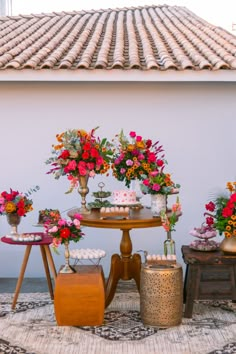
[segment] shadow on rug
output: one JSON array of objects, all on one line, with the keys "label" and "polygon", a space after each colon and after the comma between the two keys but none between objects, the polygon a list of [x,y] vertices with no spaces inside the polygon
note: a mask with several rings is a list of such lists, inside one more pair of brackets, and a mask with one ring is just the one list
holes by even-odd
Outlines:
[{"label": "shadow on rug", "polygon": [[214,302],[210,301],[198,302],[194,303],[194,313],[192,319],[183,318],[181,326],[164,329],[150,327],[142,325],[139,309],[139,295],[135,293],[118,293],[111,304],[106,310],[103,326],[86,327],[75,327],[57,326],[55,321],[53,304],[47,293],[20,294],[15,312],[11,310],[12,294],[0,294],[0,353],[17,354],[23,353],[28,354],[101,354],[116,354],[125,353],[142,354],[146,352],[152,354],[236,354],[236,305],[229,301]]}]

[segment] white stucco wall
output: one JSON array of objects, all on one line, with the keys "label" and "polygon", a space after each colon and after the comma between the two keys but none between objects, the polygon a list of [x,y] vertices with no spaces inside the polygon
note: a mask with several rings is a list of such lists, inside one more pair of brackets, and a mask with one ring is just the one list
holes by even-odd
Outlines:
[{"label": "white stucco wall", "polygon": [[[211,192],[224,187],[226,182],[236,179],[235,133],[236,129],[236,83],[230,83],[112,83],[29,83],[6,83],[0,82],[0,120],[1,124],[0,155],[1,166],[0,183],[0,190],[7,190],[11,187],[23,192],[35,185],[40,185],[40,191],[32,195],[35,210],[22,220],[19,230],[23,232],[32,232],[38,230],[32,225],[37,222],[38,210],[46,208],[58,208],[62,211],[80,205],[80,197],[77,192],[67,195],[63,193],[69,188],[66,178],[56,181],[52,175],[47,175],[48,166],[43,163],[50,155],[52,145],[55,141],[55,135],[69,128],[83,128],[87,130],[100,125],[99,135],[111,138],[123,128],[127,135],[132,129],[144,137],[159,141],[163,144],[173,179],[181,184],[180,198],[183,210],[183,215],[177,224],[176,231],[173,235],[176,242],[178,260],[182,262],[180,251],[181,245],[190,243],[192,238],[188,233],[191,228],[200,225],[203,220],[204,206]],[[117,230],[85,228],[86,235],[79,245],[71,245],[72,248],[80,247],[101,248],[106,250],[107,256],[102,262],[106,275],[108,275],[111,254],[119,252],[121,232]],[[144,249],[151,253],[162,253],[165,232],[161,227],[152,229],[132,230],[133,251]],[[0,243],[0,277],[18,277],[25,246],[13,246]],[[38,247],[34,246],[25,276],[45,276]],[[110,177],[97,176],[89,182],[90,192],[97,190],[97,185],[101,180],[105,182],[107,190],[122,188],[123,184]],[[9,229],[5,216],[0,216],[0,235],[6,234]],[[63,262],[63,248],[61,248],[61,256],[53,255],[58,268]],[[144,205],[149,203],[148,197],[143,197]],[[86,199],[91,202],[91,195]]]}]

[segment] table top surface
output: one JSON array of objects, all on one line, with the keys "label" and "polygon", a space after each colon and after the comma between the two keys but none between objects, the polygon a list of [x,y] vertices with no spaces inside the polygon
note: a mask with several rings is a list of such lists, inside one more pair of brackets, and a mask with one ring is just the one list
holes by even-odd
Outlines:
[{"label": "table top surface", "polygon": [[[30,234],[36,235],[40,235],[42,238],[42,240],[40,241],[14,241],[10,238],[5,236],[1,237],[1,242],[2,242],[13,245],[33,245],[31,246],[40,245],[49,245],[51,244],[53,239],[52,236],[49,235],[42,232],[31,232]],[[30,233],[26,233],[24,234],[28,234]]]},{"label": "table top surface", "polygon": [[207,264],[224,263],[236,263],[236,255],[223,253],[221,250],[209,251],[199,251],[191,249],[188,245],[183,245],[181,249],[184,262],[188,264],[201,264],[203,263]]},{"label": "table top surface", "polygon": [[[81,221],[81,225],[86,226],[98,228],[107,228],[127,230],[134,228],[142,228],[155,227],[162,226],[161,217],[153,217],[150,209],[145,207],[140,209],[131,209],[129,214],[129,218],[125,219],[120,217],[109,217],[104,219],[100,217],[100,210],[93,210],[88,214],[83,214],[83,217]],[[68,212],[68,216],[73,218],[74,213],[79,213],[79,209],[74,209]],[[180,213],[177,215],[179,216],[182,214]],[[168,215],[172,214],[169,212]]]}]

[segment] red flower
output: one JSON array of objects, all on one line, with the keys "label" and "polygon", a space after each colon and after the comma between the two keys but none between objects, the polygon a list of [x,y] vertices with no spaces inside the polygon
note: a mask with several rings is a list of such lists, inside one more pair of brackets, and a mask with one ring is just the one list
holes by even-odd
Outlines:
[{"label": "red flower", "polygon": [[20,208],[17,210],[17,214],[20,216],[24,216],[25,215],[25,211],[24,208]]},{"label": "red flower", "polygon": [[155,153],[151,152],[150,152],[148,156],[148,162],[151,163],[155,162],[156,161],[156,157]]},{"label": "red flower", "polygon": [[71,232],[69,228],[64,228],[60,230],[60,237],[64,239],[70,238],[69,237],[71,233]]},{"label": "red flower", "polygon": [[215,209],[215,204],[213,202],[209,202],[209,203],[205,205],[206,210],[211,211],[209,212],[213,212]]},{"label": "red flower", "polygon": [[214,224],[214,220],[213,217],[207,217],[206,219],[206,223],[209,227],[210,226]]},{"label": "red flower", "polygon": [[58,158],[67,159],[70,155],[69,151],[68,150],[65,150],[61,153],[62,154],[58,156]]},{"label": "red flower", "polygon": [[88,152],[91,148],[91,144],[87,142],[86,142],[83,147],[83,150],[88,150]]},{"label": "red flower", "polygon": [[89,157],[89,153],[86,151],[85,150],[82,154],[82,158],[85,160],[87,160]]},{"label": "red flower", "polygon": [[163,160],[158,159],[157,162],[157,166],[161,167],[161,165],[162,167],[164,163]]},{"label": "red flower", "polygon": [[230,200],[232,203],[236,203],[236,193],[233,193],[230,198]]},{"label": "red flower", "polygon": [[222,216],[226,218],[231,217],[233,214],[233,210],[230,208],[227,207],[223,209],[222,212]]},{"label": "red flower", "polygon": [[148,150],[152,145],[152,140],[148,139],[146,142],[146,146]]},{"label": "red flower", "polygon": [[91,157],[96,158],[98,158],[99,157],[99,153],[97,149],[95,148],[91,148],[90,155],[91,153]]}]

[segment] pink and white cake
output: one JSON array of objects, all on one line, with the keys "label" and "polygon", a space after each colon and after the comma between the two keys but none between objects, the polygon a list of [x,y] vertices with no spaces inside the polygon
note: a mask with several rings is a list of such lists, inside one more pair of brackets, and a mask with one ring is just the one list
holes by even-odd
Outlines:
[{"label": "pink and white cake", "polygon": [[120,205],[125,205],[136,204],[137,202],[136,197],[136,193],[135,191],[123,190],[118,190],[113,192],[113,204]]}]

